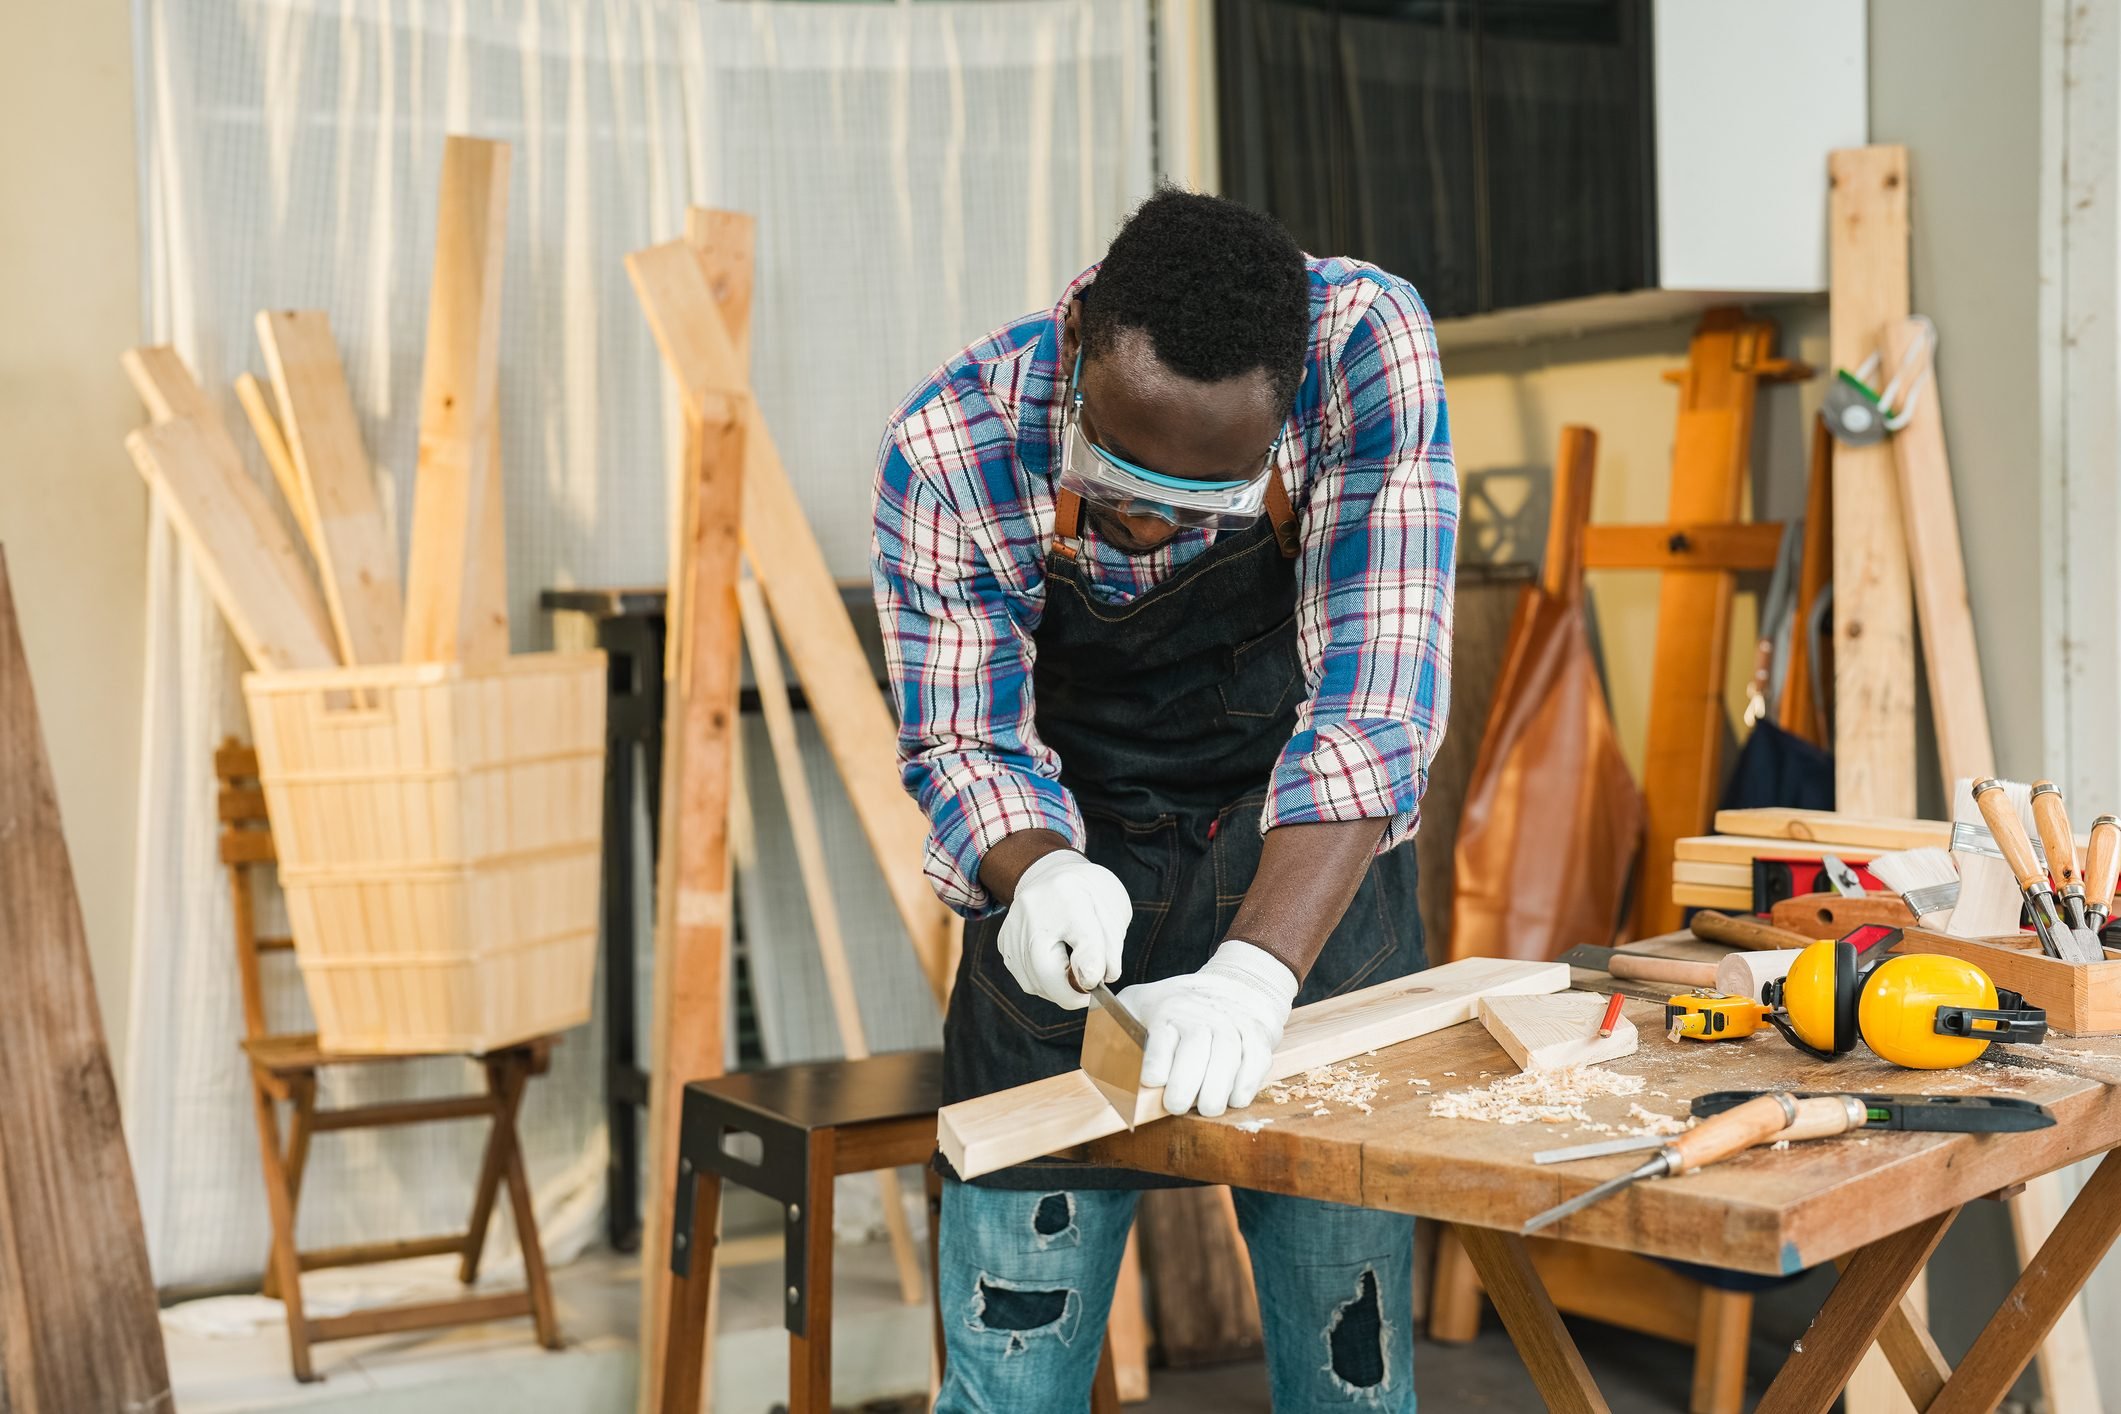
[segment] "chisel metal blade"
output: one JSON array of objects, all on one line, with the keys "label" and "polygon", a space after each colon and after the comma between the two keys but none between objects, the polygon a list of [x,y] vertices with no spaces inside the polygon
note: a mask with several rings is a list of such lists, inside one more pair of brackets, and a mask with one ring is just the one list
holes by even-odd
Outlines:
[{"label": "chisel metal blade", "polygon": [[1649,1160],[1637,1168],[1603,1183],[1528,1220],[1521,1230],[1523,1235],[1530,1235],[1592,1205],[1639,1180],[1661,1176],[1668,1170],[1661,1155]]},{"label": "chisel metal blade", "polygon": [[1131,1130],[1135,1128],[1147,1034],[1145,1028],[1101,981],[1089,990],[1098,1007],[1086,1018],[1080,1066]]},{"label": "chisel metal blade", "polygon": [[1662,1136],[1639,1136],[1592,1142],[1578,1145],[1539,1151],[1533,1155],[1533,1163],[1543,1165],[1611,1155],[1661,1147],[1667,1140]]}]

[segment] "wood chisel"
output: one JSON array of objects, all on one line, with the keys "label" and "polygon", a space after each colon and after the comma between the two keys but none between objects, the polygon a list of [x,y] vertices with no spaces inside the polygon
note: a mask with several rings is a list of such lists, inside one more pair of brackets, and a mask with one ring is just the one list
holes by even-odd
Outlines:
[{"label": "wood chisel", "polygon": [[1626,952],[1617,949],[1585,944],[1570,948],[1557,959],[1572,966],[1606,973],[1617,979],[1653,982],[1689,987],[1711,987],[1715,985],[1716,965],[1708,962],[1694,962]]},{"label": "wood chisel", "polygon": [[1800,1100],[1790,1093],[1763,1094],[1661,1142],[1657,1152],[1638,1166],[1530,1219],[1521,1230],[1526,1236],[1549,1226],[1641,1180],[1681,1176],[1766,1142],[1826,1137],[1864,1126],[1868,1114],[1862,1102],[1850,1096],[1825,1096]]},{"label": "wood chisel", "polygon": [[2031,808],[2045,852],[2049,871],[2065,916],[2073,929],[2088,930],[2083,873],[2078,868],[2074,833],[2070,825],[2061,791],[2051,780],[2034,782],[2031,792]]},{"label": "wood chisel", "polygon": [[2102,961],[2103,955],[2087,933],[2082,943],[2061,912],[2045,866],[2040,862],[2002,783],[1992,778],[1974,783],[1972,794],[2028,905],[2042,946],[2049,955],[2067,962]]},{"label": "wood chisel", "polygon": [[2086,908],[2089,925],[2095,936],[2103,930],[2110,915],[2112,899],[2117,881],[2117,870],[2121,870],[2121,818],[2109,814],[2098,816],[2091,827],[2086,856]]},{"label": "wood chisel", "polygon": [[1070,972],[1070,982],[1079,991],[1085,991],[1097,1003],[1097,1011],[1085,1020],[1080,1066],[1132,1131],[1135,1127],[1147,1035],[1144,1027],[1101,980],[1085,990]]},{"label": "wood chisel", "polygon": [[[1866,1112],[1862,1128],[1922,1132],[1989,1133],[2019,1132],[2050,1127],[2056,1122],[2051,1112],[2035,1102],[1988,1096],[1860,1094],[1837,1095],[1825,1092],[1789,1092],[1798,1102],[1829,1097],[1859,1102]],[[1541,1151],[1532,1157],[1540,1165],[1598,1157],[1663,1146],[1666,1136],[1615,1139]],[[1692,1102],[1691,1111],[1698,1118],[1708,1118],[1774,1092],[1737,1090],[1702,1095]],[[1795,1137],[1785,1133],[1774,1136],[1774,1142]]]}]

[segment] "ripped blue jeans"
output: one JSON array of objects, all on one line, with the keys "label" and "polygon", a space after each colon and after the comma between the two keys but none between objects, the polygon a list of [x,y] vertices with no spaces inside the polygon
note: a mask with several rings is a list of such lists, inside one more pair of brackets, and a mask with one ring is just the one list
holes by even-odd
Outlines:
[{"label": "ripped blue jeans", "polygon": [[[968,1185],[945,1177],[941,1213],[940,1287],[947,1361],[936,1414],[1077,1414],[1086,1410],[1126,1239],[1140,1194],[1130,1190],[1015,1191]],[[1272,1405],[1277,1414],[1356,1409],[1411,1414],[1415,1409],[1411,1335],[1412,1217],[1236,1188],[1233,1193],[1259,1296]]]}]

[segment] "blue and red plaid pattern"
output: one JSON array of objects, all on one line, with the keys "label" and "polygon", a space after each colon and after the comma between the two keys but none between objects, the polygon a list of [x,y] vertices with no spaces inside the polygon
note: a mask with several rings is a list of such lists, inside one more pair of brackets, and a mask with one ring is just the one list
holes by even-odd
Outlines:
[{"label": "blue and red plaid pattern", "polygon": [[[1083,846],[1081,813],[1059,780],[1060,760],[1037,736],[1031,672],[1045,599],[1045,555],[1053,530],[1066,371],[1057,366],[1066,307],[1096,273],[1081,274],[1053,309],[1018,320],[966,349],[915,390],[893,417],[880,450],[875,489],[874,582],[899,719],[903,779],[931,821],[925,871],[946,903],[972,917],[996,906],[977,879],[983,852],[1011,832],[1046,827]],[[1261,826],[1390,816],[1380,851],[1412,837],[1429,764],[1442,739],[1447,716],[1458,495],[1439,360],[1429,316],[1411,285],[1359,261],[1310,261],[1314,322],[1307,375],[1276,462],[1300,524],[1298,635],[1309,696],[1272,775]],[[1125,556],[1099,541],[1086,520],[1081,564],[1093,595],[1120,604],[1148,591],[1215,542],[1216,531],[1188,529],[1151,555]]]}]

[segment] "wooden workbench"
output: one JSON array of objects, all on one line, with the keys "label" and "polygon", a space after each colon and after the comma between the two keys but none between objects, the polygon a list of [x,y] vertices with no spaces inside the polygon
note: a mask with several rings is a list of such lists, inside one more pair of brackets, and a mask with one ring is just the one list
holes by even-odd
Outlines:
[{"label": "wooden workbench", "polygon": [[[2110,1153],[1953,1378],[1901,1298],[1961,1205],[2121,1145],[2121,1038],[2052,1037],[2046,1047],[1994,1047],[1981,1061],[1955,1071],[1921,1072],[1892,1067],[1862,1050],[1833,1064],[1814,1061],[1766,1030],[1745,1042],[1671,1043],[1662,1036],[1661,988],[1628,984],[1627,1013],[1644,1037],[1640,1051],[1603,1068],[1645,1078],[1641,1095],[1593,1099],[1584,1106],[1593,1122],[1628,1127],[1630,1105],[1684,1117],[1694,1096],[1726,1088],[2000,1094],[2045,1104],[2058,1120],[2050,1129],[1998,1136],[1869,1132],[1749,1153],[1684,1179],[1640,1183],[1547,1231],[1570,1240],[1758,1273],[1783,1275],[1843,1258],[1844,1273],[1820,1318],[1791,1356],[1758,1409],[1827,1411],[1871,1342],[1880,1338],[1919,1410],[1992,1409],[2121,1228],[2121,1153]],[[1642,1153],[1543,1167],[1531,1163],[1534,1151],[1612,1136],[1576,1123],[1511,1125],[1430,1117],[1433,1095],[1487,1085],[1517,1069],[1478,1023],[1466,1023],[1356,1060],[1386,1077],[1368,1115],[1341,1105],[1322,1117],[1269,1099],[1214,1119],[1172,1118],[1085,1147],[1096,1162],[1415,1214],[1455,1224],[1550,1409],[1606,1409],[1516,1234],[1525,1219],[1641,1162]],[[1709,945],[1660,940],[1644,950],[1718,957]],[[1610,991],[1604,973],[1577,973],[1576,985]]]}]

